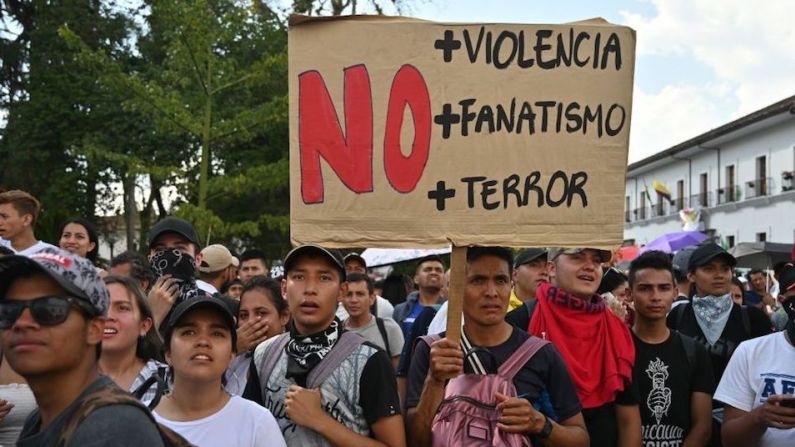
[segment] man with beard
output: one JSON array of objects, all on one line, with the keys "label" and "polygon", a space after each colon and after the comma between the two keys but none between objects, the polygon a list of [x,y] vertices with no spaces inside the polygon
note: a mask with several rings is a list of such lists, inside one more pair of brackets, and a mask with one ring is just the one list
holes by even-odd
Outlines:
[{"label": "man with beard", "polygon": [[404,336],[407,340],[415,320],[426,307],[438,305],[446,300],[440,295],[444,284],[444,274],[445,268],[441,258],[436,255],[430,255],[419,260],[416,269],[414,280],[419,290],[409,294],[405,302],[396,305],[393,315],[393,320],[402,326]]},{"label": "man with beard", "polygon": [[789,263],[780,274],[780,289],[784,297],[783,306],[788,318],[786,330],[757,338],[741,343],[730,360],[715,395],[715,399],[724,403],[725,414],[722,431],[725,447],[743,447],[751,445],[762,447],[777,447],[792,446],[795,441],[795,266]]}]

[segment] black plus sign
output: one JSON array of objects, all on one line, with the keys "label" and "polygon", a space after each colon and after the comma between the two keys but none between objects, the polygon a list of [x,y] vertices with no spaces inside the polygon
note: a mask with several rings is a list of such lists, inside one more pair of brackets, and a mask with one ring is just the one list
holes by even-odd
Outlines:
[{"label": "black plus sign", "polygon": [[443,110],[441,114],[436,115],[434,118],[434,122],[439,125],[443,126],[443,133],[442,135],[444,139],[449,138],[451,125],[454,124],[460,123],[461,119],[460,114],[452,113],[452,105],[446,102],[443,106]]},{"label": "black plus sign", "polygon": [[436,204],[437,210],[442,211],[445,209],[446,200],[455,196],[455,189],[447,189],[444,181],[438,181],[435,190],[428,191],[428,198],[432,200],[436,200]]},{"label": "black plus sign", "polygon": [[461,48],[461,41],[453,38],[453,30],[446,30],[444,33],[444,39],[438,39],[435,41],[434,48],[436,49],[443,50],[443,60],[447,63],[451,62],[452,58],[452,52]]}]

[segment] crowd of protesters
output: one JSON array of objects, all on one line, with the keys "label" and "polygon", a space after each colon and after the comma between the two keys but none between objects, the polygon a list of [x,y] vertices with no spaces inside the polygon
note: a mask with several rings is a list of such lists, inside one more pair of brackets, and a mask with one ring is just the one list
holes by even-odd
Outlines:
[{"label": "crowd of protesters", "polygon": [[150,229],[143,254],[127,251],[102,265],[96,227],[83,217],[62,223],[57,246],[38,240],[34,233],[40,202],[24,191],[0,192],[0,446],[395,446],[522,445],[574,447],[795,446],[795,265],[781,262],[770,272],[755,269],[739,275],[736,258],[712,241],[673,254],[648,250],[626,265],[614,265],[610,251],[588,247],[510,249],[502,247],[468,247],[464,274],[461,336],[446,336],[450,272],[441,256],[429,256],[415,261],[414,276],[393,275],[375,282],[363,256],[312,245],[297,246],[281,259],[284,271],[272,278],[268,262],[280,256],[252,248],[237,255],[220,243],[203,247],[192,224],[176,217],[163,218]]}]

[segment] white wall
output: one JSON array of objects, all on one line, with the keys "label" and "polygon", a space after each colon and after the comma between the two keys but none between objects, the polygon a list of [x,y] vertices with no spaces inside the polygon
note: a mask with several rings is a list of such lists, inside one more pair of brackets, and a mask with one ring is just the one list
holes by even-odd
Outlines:
[{"label": "white wall", "polygon": [[[795,117],[781,123],[720,144],[720,165],[718,161],[718,155],[717,144],[704,144],[698,153],[691,156],[690,169],[686,160],[671,160],[664,165],[645,173],[627,178],[625,194],[630,196],[630,212],[639,207],[645,181],[654,204],[659,199],[652,186],[653,179],[661,182],[671,191],[673,199],[677,199],[676,182],[681,179],[685,179],[684,194],[687,198],[700,193],[700,175],[706,171],[708,178],[711,206],[702,211],[702,221],[706,222],[705,229],[715,229],[719,236],[735,236],[735,243],[755,241],[757,233],[766,232],[768,241],[792,243],[795,238],[795,192],[782,193],[782,171],[795,171]],[[625,239],[633,239],[639,244],[644,244],[663,234],[682,229],[682,224],[675,212],[663,217],[655,217],[642,221],[625,222]],[[756,157],[761,155],[767,156],[767,177],[771,178],[768,196],[749,200],[746,195],[746,182],[756,180]],[[730,165],[735,165],[735,183],[742,190],[738,202],[717,206],[717,189],[727,187],[726,168]],[[688,180],[688,169],[692,172]]]}]

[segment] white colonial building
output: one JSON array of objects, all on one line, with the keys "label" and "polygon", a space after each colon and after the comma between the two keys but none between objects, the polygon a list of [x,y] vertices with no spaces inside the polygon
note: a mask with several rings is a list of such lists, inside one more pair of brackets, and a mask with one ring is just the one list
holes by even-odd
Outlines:
[{"label": "white colonial building", "polygon": [[[700,214],[699,228],[732,247],[739,242],[767,241],[792,243],[795,238],[795,113],[795,95],[786,99],[712,130],[633,164],[628,167],[625,200],[625,244],[632,243],[642,245],[665,233],[682,230],[684,226],[679,211],[689,209]],[[654,184],[660,184],[670,192],[670,200],[656,190]]]}]

